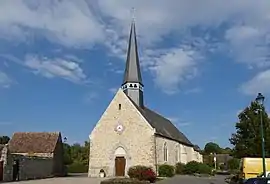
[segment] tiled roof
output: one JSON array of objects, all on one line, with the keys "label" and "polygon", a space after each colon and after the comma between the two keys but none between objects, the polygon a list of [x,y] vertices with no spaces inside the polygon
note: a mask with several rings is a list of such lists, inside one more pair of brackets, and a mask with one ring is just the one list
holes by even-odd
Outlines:
[{"label": "tiled roof", "polygon": [[10,141],[9,142],[9,148],[10,152],[15,153],[52,153],[55,149],[59,136],[61,136],[60,132],[16,132],[18,133],[14,133]]},{"label": "tiled roof", "polygon": [[193,146],[193,145],[185,135],[169,120],[161,115],[151,110],[146,107],[140,107],[129,97],[128,97],[135,106],[148,122],[152,127],[156,129],[156,134],[176,141],[189,146]]},{"label": "tiled roof", "polygon": [[200,151],[201,151],[200,147],[198,145],[194,145],[194,150],[199,152]]}]

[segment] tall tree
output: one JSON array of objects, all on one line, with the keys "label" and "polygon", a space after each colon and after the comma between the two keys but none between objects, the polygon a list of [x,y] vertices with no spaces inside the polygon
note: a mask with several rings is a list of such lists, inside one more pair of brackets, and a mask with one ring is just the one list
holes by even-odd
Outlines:
[{"label": "tall tree", "polygon": [[239,120],[239,122],[237,122],[235,126],[236,130],[236,133],[232,134],[231,138],[229,139],[230,143],[234,146],[233,151],[234,156],[238,158],[247,157],[261,157],[262,153],[261,144],[262,143],[261,134],[260,121],[261,123],[260,114],[261,110],[259,109],[262,109],[262,116],[264,128],[265,148],[265,152],[267,157],[269,157],[270,155],[270,130],[269,119],[264,107],[260,108],[262,107],[258,104],[259,103],[253,102],[249,106],[244,109],[238,116]]},{"label": "tall tree", "polygon": [[216,153],[218,154],[222,152],[222,148],[220,148],[220,147],[217,143],[211,142],[210,142],[206,144],[204,148],[204,152],[205,154]]},{"label": "tall tree", "polygon": [[0,136],[0,144],[7,144],[9,142],[10,138],[7,136]]},{"label": "tall tree", "polygon": [[71,146],[69,144],[65,143],[63,143],[64,155],[64,164],[66,165],[70,165],[72,163],[71,152]]}]

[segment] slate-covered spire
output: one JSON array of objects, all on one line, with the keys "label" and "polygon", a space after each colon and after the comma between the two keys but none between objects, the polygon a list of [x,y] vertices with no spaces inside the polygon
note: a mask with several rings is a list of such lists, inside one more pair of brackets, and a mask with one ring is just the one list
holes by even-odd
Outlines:
[{"label": "slate-covered spire", "polygon": [[126,66],[124,76],[123,84],[129,82],[138,82],[141,84],[142,84],[142,80],[140,68],[138,52],[137,45],[136,33],[135,26],[135,22],[133,19],[131,26],[130,34],[129,39],[127,55]]},{"label": "slate-covered spire", "polygon": [[130,33],[128,47],[126,63],[126,65],[122,87],[123,91],[135,102],[138,106],[143,107],[143,86],[141,73],[140,68],[138,52],[136,36],[135,23],[134,19],[131,24],[131,28]]}]

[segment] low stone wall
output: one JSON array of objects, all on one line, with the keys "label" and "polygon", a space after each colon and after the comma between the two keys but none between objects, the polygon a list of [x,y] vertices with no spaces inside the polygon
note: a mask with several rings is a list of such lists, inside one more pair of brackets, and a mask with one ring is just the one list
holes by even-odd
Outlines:
[{"label": "low stone wall", "polygon": [[13,161],[17,159],[19,162],[19,180],[39,179],[44,178],[52,177],[53,175],[53,160],[52,158],[28,156],[21,155],[15,154],[10,154],[8,157],[7,163],[4,167],[4,181],[12,181],[13,169],[12,164],[13,166]]}]

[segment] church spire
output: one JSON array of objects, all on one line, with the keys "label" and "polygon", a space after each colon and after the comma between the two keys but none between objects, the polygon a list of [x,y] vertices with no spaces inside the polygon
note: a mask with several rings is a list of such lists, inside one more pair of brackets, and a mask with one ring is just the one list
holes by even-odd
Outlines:
[{"label": "church spire", "polygon": [[139,106],[143,107],[143,86],[140,68],[139,59],[138,53],[136,35],[135,24],[134,17],[131,24],[131,27],[128,46],[126,65],[122,87],[123,91]]},{"label": "church spire", "polygon": [[138,55],[137,44],[136,34],[135,27],[135,22],[133,19],[131,26],[130,35],[129,39],[127,56],[126,65],[123,84],[124,83],[129,82],[138,82],[142,84],[142,79],[140,69],[139,59]]}]

